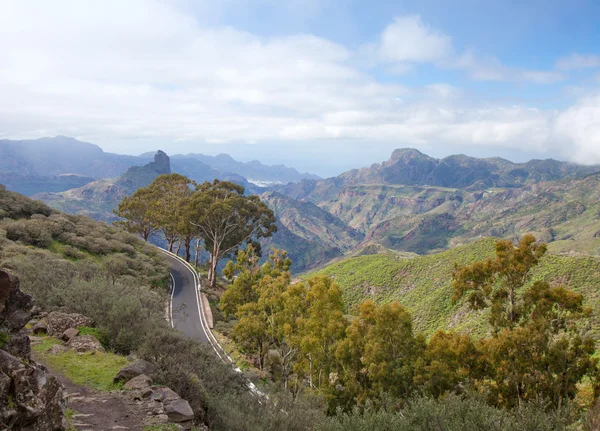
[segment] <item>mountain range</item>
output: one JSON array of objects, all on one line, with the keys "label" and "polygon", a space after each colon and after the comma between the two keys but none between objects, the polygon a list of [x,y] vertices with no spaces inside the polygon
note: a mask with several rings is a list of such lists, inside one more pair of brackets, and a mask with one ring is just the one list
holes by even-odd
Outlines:
[{"label": "mountain range", "polygon": [[[82,186],[94,180],[108,178],[115,178],[123,174],[132,166],[142,166],[152,161],[154,153],[146,153],[139,156],[135,156],[106,153],[99,146],[63,136],[58,136],[31,140],[0,140],[0,183],[6,184],[8,189],[30,196],[41,192],[59,192]],[[268,166],[256,161],[245,163],[237,161],[224,153],[214,157],[200,154],[173,156],[173,171],[181,173],[199,182],[217,178],[234,180],[250,187],[254,184],[285,184],[290,181],[298,181],[302,179],[316,179],[320,177],[307,173],[300,173],[294,169],[282,165]]]},{"label": "mountain range", "polygon": [[[47,140],[25,141],[22,148],[14,141],[0,141],[0,153],[7,156],[0,161],[0,179],[17,191],[19,186],[31,193],[39,186],[46,189],[34,196],[63,211],[88,215],[96,219],[114,221],[113,211],[123,197],[148,184],[161,173],[178,172],[198,182],[220,179],[233,181],[245,186],[247,193],[257,194],[277,215],[279,230],[264,246],[287,249],[297,272],[324,265],[334,259],[339,260],[346,256],[395,252],[426,254],[447,249],[487,236],[514,238],[529,231],[550,244],[555,251],[600,254],[600,167],[579,165],[553,160],[533,160],[526,163],[515,163],[499,158],[478,159],[460,154],[437,160],[414,149],[397,149],[386,162],[346,172],[336,177],[319,179],[283,166],[266,166],[258,162],[241,163],[226,155],[210,156],[195,154],[168,156],[160,150],[156,155],[122,156],[105,153],[98,147],[68,138],[58,137]],[[57,145],[57,151],[49,151],[44,145]],[[20,170],[18,174],[10,173],[9,169]],[[49,163],[40,162],[47,155]]]}]

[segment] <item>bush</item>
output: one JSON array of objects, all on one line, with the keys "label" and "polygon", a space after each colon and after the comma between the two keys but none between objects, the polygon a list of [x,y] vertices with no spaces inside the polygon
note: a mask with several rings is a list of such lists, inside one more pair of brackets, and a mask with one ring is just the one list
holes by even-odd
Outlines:
[{"label": "bush", "polygon": [[531,403],[511,411],[502,410],[488,405],[480,397],[470,396],[449,395],[439,400],[427,398],[416,398],[409,402],[408,406],[400,412],[383,409],[377,411],[369,407],[363,412],[356,411],[348,414],[340,413],[335,417],[320,425],[317,429],[321,431],[450,431],[476,430],[497,431],[567,431],[570,420],[566,410],[551,410],[547,403]]}]

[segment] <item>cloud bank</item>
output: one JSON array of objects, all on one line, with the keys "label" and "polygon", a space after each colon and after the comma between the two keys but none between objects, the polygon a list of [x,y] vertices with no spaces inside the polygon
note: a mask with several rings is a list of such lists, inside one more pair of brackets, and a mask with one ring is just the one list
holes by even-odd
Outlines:
[{"label": "cloud bank", "polygon": [[[93,141],[133,141],[146,138],[214,143],[276,141],[288,146],[307,141],[350,140],[369,142],[397,142],[399,146],[424,145],[450,147],[454,145],[526,150],[543,154],[552,152],[580,163],[600,163],[600,104],[600,93],[589,93],[561,111],[477,99],[444,81],[418,86],[402,85],[402,75],[396,80],[382,79],[370,68],[357,66],[359,51],[311,34],[263,37],[226,26],[204,26],[170,2],[150,0],[21,2],[0,1],[3,12],[0,16],[0,43],[3,55],[0,73],[0,137],[22,138],[63,134]],[[419,16],[405,16],[394,19],[370,46],[377,66],[397,65],[398,71],[417,63],[429,63],[443,70],[459,70],[476,80],[498,80],[542,84],[560,81],[566,71],[596,65],[594,57],[575,57],[558,60],[555,70],[541,71],[521,70],[502,65],[497,59],[475,55],[472,51],[458,52],[449,36],[427,25]]]}]

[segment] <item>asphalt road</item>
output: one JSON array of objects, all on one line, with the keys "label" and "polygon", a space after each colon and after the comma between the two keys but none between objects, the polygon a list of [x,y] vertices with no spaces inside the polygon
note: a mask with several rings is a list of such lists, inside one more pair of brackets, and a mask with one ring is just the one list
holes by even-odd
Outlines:
[{"label": "asphalt road", "polygon": [[209,342],[208,337],[202,325],[200,316],[198,296],[195,279],[193,273],[179,260],[169,255],[165,254],[171,266],[171,274],[174,280],[174,289],[172,299],[172,315],[173,323],[175,328],[182,331],[188,337],[204,342]]}]

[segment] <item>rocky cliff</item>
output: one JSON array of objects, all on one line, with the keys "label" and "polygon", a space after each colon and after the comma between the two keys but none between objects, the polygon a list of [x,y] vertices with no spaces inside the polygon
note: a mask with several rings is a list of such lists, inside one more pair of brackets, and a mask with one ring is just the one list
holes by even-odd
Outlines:
[{"label": "rocky cliff", "polygon": [[23,329],[32,316],[31,312],[33,304],[32,297],[20,291],[18,279],[6,272],[0,270],[0,429],[7,430],[57,431],[65,429],[64,420],[65,403],[62,385],[41,366],[37,364],[31,359],[29,338]]}]

